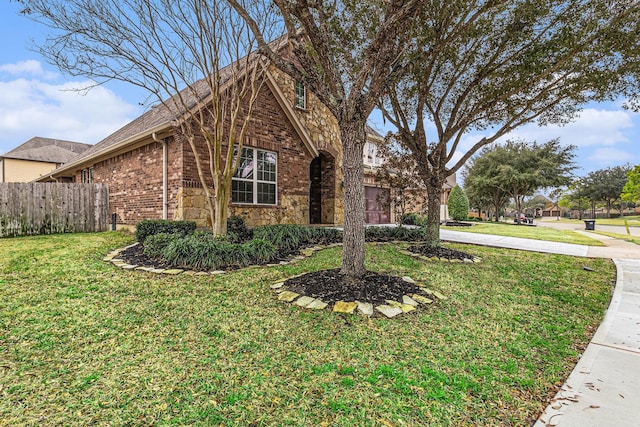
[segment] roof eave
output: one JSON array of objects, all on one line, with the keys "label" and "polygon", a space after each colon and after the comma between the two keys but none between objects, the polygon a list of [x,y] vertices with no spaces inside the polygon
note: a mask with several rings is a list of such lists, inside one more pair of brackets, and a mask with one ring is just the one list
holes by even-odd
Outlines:
[{"label": "roof eave", "polygon": [[129,149],[134,143],[142,142],[146,139],[152,138],[153,133],[157,134],[172,128],[171,122],[166,122],[146,130],[123,140],[102,150],[98,151],[91,156],[79,159],[63,165],[45,176],[40,177],[35,181],[42,181],[54,177],[72,176],[76,171],[84,166],[92,165],[117,152],[121,151],[125,148]]}]

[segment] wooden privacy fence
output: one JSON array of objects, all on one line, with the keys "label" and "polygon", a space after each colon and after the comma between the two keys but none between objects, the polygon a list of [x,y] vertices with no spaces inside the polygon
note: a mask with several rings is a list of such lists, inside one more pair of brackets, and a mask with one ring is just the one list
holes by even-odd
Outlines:
[{"label": "wooden privacy fence", "polygon": [[0,183],[0,237],[75,232],[107,231],[109,220],[108,187],[103,184],[54,183]]}]

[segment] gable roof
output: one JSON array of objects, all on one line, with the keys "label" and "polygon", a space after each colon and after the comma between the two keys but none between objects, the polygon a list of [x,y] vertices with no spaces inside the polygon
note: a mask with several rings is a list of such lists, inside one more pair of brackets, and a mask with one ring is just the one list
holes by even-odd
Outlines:
[{"label": "gable roof", "polygon": [[0,157],[13,159],[34,161],[63,164],[76,157],[89,149],[91,145],[82,143],[57,139],[38,137],[34,137],[10,151],[4,154],[0,155]]},{"label": "gable roof", "polygon": [[[67,172],[73,172],[74,168],[93,162],[102,157],[123,149],[136,142],[145,139],[154,139],[156,133],[167,131],[176,125],[175,120],[184,117],[186,113],[182,113],[171,106],[160,104],[153,107],[134,120],[74,158],[70,162],[52,172],[59,176]],[[267,86],[272,92],[302,140],[305,146],[314,157],[319,154],[310,137],[289,103],[285,100],[282,92],[278,87],[270,72],[266,68],[266,80]],[[184,97],[188,110],[207,103],[211,97],[211,90],[205,79],[201,79],[189,87],[182,90],[180,95]],[[230,65],[220,70],[221,86],[223,91],[234,75],[232,66]],[[253,60],[261,60],[256,54]],[[165,103],[171,105],[170,99]]]}]

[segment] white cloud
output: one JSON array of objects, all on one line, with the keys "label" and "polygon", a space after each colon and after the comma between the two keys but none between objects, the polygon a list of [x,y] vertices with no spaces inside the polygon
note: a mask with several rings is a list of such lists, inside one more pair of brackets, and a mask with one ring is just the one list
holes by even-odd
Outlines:
[{"label": "white cloud", "polygon": [[590,155],[587,158],[588,161],[596,163],[602,167],[614,166],[633,161],[636,157],[635,155],[626,151],[610,147],[605,148],[600,148],[592,151]]},{"label": "white cloud", "polygon": [[29,75],[47,80],[53,80],[59,76],[55,73],[44,70],[41,63],[35,60],[18,61],[17,63],[0,65],[0,72],[2,72],[23,77]]},{"label": "white cloud", "polygon": [[522,127],[513,132],[506,137],[501,139],[503,141],[509,138],[523,138],[529,141],[535,141],[542,143],[558,137],[563,144],[571,144],[579,147],[596,146],[610,146],[622,143],[629,143],[627,132],[634,127],[632,113],[624,110],[608,110],[589,108],[582,111],[574,121],[564,126],[551,125],[543,127],[531,124]]},{"label": "white cloud", "polygon": [[102,86],[95,87],[87,92],[78,92],[73,90],[89,86],[92,82],[80,81],[56,84],[37,79],[4,79],[0,78],[0,149],[0,153],[8,151],[35,136],[49,137],[88,143],[96,143],[129,122],[141,112],[139,107],[128,103],[112,91]]}]

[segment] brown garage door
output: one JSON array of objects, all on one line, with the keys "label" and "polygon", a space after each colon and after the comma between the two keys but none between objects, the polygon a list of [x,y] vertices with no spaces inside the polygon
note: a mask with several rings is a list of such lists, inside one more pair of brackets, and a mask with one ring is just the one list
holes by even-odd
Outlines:
[{"label": "brown garage door", "polygon": [[389,190],[380,188],[365,186],[365,197],[366,201],[365,218],[365,222],[368,224],[385,224],[390,222],[389,208],[387,203],[383,202],[389,199]]}]

